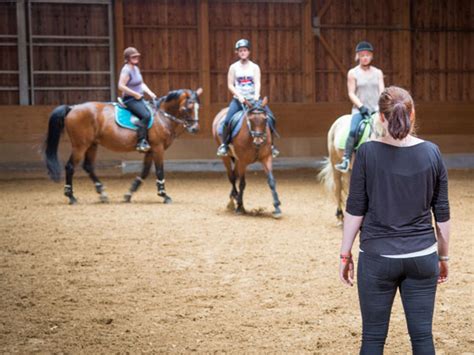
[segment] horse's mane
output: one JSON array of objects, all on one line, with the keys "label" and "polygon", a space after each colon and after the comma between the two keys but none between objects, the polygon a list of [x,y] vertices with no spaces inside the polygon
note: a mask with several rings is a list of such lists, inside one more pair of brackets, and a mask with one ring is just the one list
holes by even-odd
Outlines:
[{"label": "horse's mane", "polygon": [[182,89],[178,89],[180,90],[175,90],[171,91],[166,95],[165,102],[173,101],[174,100],[179,99],[179,98],[182,94],[184,90]]}]

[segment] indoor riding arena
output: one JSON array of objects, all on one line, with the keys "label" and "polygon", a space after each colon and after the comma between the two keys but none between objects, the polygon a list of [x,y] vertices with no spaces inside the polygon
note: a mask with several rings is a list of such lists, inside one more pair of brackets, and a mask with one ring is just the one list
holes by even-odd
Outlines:
[{"label": "indoor riding arena", "polygon": [[[433,336],[437,354],[474,354],[474,272],[473,243],[474,215],[474,1],[468,0],[79,0],[0,0],[0,184],[2,207],[0,218],[0,353],[110,354],[135,353],[281,353],[358,354],[362,331],[357,285],[348,288],[338,279],[342,228],[335,215],[337,207],[332,193],[317,178],[327,152],[327,132],[338,116],[351,113],[347,84],[347,71],[358,64],[354,60],[356,43],[368,40],[374,47],[373,65],[383,70],[385,86],[396,85],[409,90],[416,104],[416,136],[438,144],[449,173],[451,229],[449,282],[438,285],[433,322]],[[65,166],[74,147],[65,117],[66,131],[61,135],[58,151],[61,173],[58,184],[49,178],[43,151],[52,112],[58,105],[72,106],[87,102],[116,102],[124,49],[131,46],[141,53],[139,66],[145,83],[159,97],[178,89],[203,90],[191,113],[199,122],[199,132],[192,134],[180,125],[164,155],[167,202],[157,193],[155,166],[128,203],[123,200],[142,169],[144,155],[134,151],[116,152],[99,145],[95,172],[104,186],[94,184],[79,162],[74,173],[74,205],[65,195]],[[282,215],[274,219],[272,194],[261,164],[251,164],[247,170],[244,201],[245,213],[236,213],[229,199],[231,187],[211,131],[214,118],[233,98],[227,87],[228,66],[238,60],[233,45],[243,37],[251,42],[251,59],[261,67],[261,93],[276,117],[278,136],[274,142],[281,155],[273,160],[273,169]],[[385,350],[385,354],[411,354],[411,346],[400,294],[396,294]],[[359,257],[358,237],[352,250],[356,264]]]}]

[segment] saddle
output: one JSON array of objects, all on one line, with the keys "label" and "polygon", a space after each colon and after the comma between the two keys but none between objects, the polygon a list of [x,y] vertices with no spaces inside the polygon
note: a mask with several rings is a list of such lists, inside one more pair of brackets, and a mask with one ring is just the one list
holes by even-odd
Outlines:
[{"label": "saddle", "polygon": [[[378,113],[374,113],[369,117],[365,117],[359,124],[356,130],[354,150],[357,150],[361,145],[367,141],[370,136],[372,131],[372,127],[371,123],[373,120],[373,115]],[[346,141],[349,135],[350,127],[350,123],[342,133],[339,138],[340,138],[337,145],[338,148],[343,150],[345,149]]]},{"label": "saddle", "polygon": [[[138,130],[137,123],[141,120],[132,114],[125,106],[120,98],[118,98],[118,103],[113,103],[115,110],[115,120],[118,125],[123,128],[134,130]],[[150,119],[147,129],[151,128],[154,120]],[[153,110],[148,104],[147,107],[153,118]]]},{"label": "saddle", "polygon": [[[231,139],[233,139],[239,133],[242,126],[243,118],[244,114],[244,110],[243,110],[236,112],[232,117],[229,123],[229,126],[231,134]],[[222,140],[223,137],[224,119],[220,121],[218,128],[218,134]]]}]

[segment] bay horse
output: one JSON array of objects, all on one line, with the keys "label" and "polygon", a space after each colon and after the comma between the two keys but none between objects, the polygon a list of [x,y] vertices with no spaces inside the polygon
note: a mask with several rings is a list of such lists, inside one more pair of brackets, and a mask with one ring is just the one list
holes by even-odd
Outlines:
[{"label": "bay horse", "polygon": [[[136,131],[120,127],[115,121],[115,108],[112,103],[94,102],[87,102],[82,104],[72,106],[64,105],[59,106],[54,109],[49,119],[49,125],[44,147],[45,159],[49,176],[54,182],[59,182],[61,175],[61,170],[57,152],[61,134],[65,129],[69,137],[72,147],[72,152],[65,168],[66,175],[64,193],[69,199],[69,204],[75,204],[77,200],[73,192],[73,177],[76,166],[83,160],[82,168],[86,171],[93,182],[102,202],[107,202],[108,198],[103,185],[95,173],[94,165],[99,144],[115,152],[127,152],[134,151],[137,139]],[[197,133],[199,129],[199,97],[203,91],[200,87],[195,91],[184,89],[171,91],[154,103],[153,125],[148,131],[148,139],[151,149],[145,153],[143,167],[140,175],[135,178],[129,190],[124,197],[124,202],[130,202],[132,196],[138,189],[149,173],[153,161],[156,171],[158,195],[164,199],[164,203],[169,203],[173,200],[166,194],[163,163],[165,151],[178,135],[179,128],[184,127],[189,133]]]},{"label": "bay horse", "polygon": [[[272,171],[272,137],[268,121],[267,115],[264,108],[269,100],[265,97],[262,102],[257,102],[253,104],[248,101],[244,101],[245,109],[243,115],[241,128],[237,135],[233,138],[229,151],[229,155],[222,157],[227,173],[228,178],[232,186],[228,208],[234,208],[236,204],[235,212],[239,214],[245,213],[243,202],[243,195],[246,185],[245,173],[248,165],[257,161],[261,163],[267,176],[267,181],[272,193],[274,210],[271,215],[275,218],[280,218],[282,214],[280,207],[280,202],[276,188],[276,183]],[[215,116],[212,127],[213,137],[219,146],[221,142],[218,132],[218,128],[227,113],[228,108],[224,108]],[[239,179],[239,189],[235,186]]]},{"label": "bay horse", "polygon": [[[333,193],[337,204],[336,217],[339,224],[343,222],[343,212],[348,193],[352,166],[354,153],[351,162],[351,167],[347,173],[340,172],[335,167],[342,159],[345,151],[341,147],[341,141],[345,142],[350,127],[352,115],[348,114],[340,117],[330,126],[327,137],[328,157],[324,159],[322,169],[318,175],[318,179],[325,185],[326,190]],[[365,141],[378,137],[384,134],[383,127],[380,122],[378,113],[374,113],[370,118],[366,118],[360,123],[368,130],[365,135],[366,139],[361,142],[356,142],[356,148]],[[362,129],[360,125],[358,129]]]}]

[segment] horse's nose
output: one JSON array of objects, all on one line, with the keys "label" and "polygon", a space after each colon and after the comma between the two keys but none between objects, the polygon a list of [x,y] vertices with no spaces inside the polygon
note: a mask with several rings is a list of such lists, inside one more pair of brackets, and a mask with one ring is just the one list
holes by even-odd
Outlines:
[{"label": "horse's nose", "polygon": [[195,125],[191,127],[189,131],[190,133],[194,134],[198,132],[199,130],[199,125]]},{"label": "horse's nose", "polygon": [[256,147],[260,147],[263,143],[264,141],[261,137],[257,137],[256,139],[255,137],[253,142]]}]

